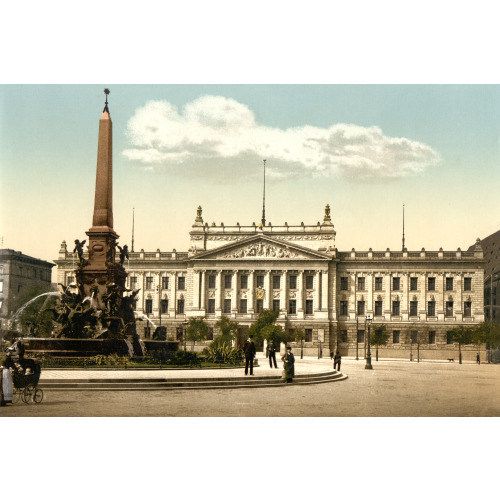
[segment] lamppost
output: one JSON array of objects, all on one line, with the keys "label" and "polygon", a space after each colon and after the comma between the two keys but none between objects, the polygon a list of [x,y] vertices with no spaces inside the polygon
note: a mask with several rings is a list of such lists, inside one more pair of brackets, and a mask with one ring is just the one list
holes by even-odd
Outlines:
[{"label": "lamppost", "polygon": [[366,321],[368,326],[368,345],[366,357],[366,362],[365,369],[373,369],[371,362],[370,340],[370,333],[372,317],[369,313],[366,317]]},{"label": "lamppost", "polygon": [[183,323],[184,329],[183,339],[184,341],[184,351],[188,350],[187,349],[186,345],[187,329],[188,321],[186,320],[185,319]]}]

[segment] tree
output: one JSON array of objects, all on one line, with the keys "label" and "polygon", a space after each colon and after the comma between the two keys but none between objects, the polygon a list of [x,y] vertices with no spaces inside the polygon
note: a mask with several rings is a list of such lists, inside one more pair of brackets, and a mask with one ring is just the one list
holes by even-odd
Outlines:
[{"label": "tree", "polygon": [[190,318],[186,330],[186,338],[193,342],[193,352],[195,345],[196,341],[202,341],[206,339],[208,335],[208,327],[206,323],[203,318]]},{"label": "tree", "polygon": [[231,321],[228,317],[223,315],[220,320],[216,322],[215,326],[220,332],[220,342],[226,343],[230,345],[236,336],[238,331],[238,323]]},{"label": "tree", "polygon": [[467,345],[472,343],[472,335],[473,329],[470,327],[466,327],[462,325],[454,328],[448,332],[453,335],[453,342],[458,343],[459,347],[459,364],[462,364],[462,358],[461,345]]},{"label": "tree", "polygon": [[384,346],[388,343],[389,335],[386,330],[386,325],[381,324],[379,325],[373,325],[373,332],[371,338],[371,344],[376,346],[376,361],[378,361],[378,350],[379,346]]},{"label": "tree", "polygon": [[296,341],[300,341],[301,345],[301,359],[303,359],[303,343],[305,339],[305,332],[303,328],[299,327],[295,329],[295,339]]},{"label": "tree", "polygon": [[279,311],[266,309],[266,310],[261,311],[257,320],[249,329],[249,334],[254,336],[254,342],[259,342],[265,339],[268,341],[272,341],[275,345],[279,345],[281,342],[286,343],[290,342],[291,337],[289,333],[284,331],[281,326],[274,324],[279,314]]},{"label": "tree", "polygon": [[480,346],[487,343],[488,337],[487,333],[488,333],[487,329],[485,328],[480,325],[472,329],[471,336],[471,343],[476,346],[478,353],[479,356],[480,354]]},{"label": "tree", "polygon": [[478,346],[482,343],[486,343],[487,349],[494,349],[500,347],[500,323],[494,322],[483,322],[477,327],[472,336],[472,343]]}]

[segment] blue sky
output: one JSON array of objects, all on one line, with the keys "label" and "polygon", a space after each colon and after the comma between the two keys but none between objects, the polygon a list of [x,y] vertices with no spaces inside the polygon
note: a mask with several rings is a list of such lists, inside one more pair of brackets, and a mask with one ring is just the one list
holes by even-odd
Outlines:
[{"label": "blue sky", "polygon": [[109,98],[114,136],[114,206],[115,228],[124,243],[131,240],[132,207],[135,207],[135,249],[188,250],[188,233],[198,205],[202,205],[205,222],[250,224],[260,220],[262,197],[262,158],[268,159],[266,219],[274,224],[314,224],[322,218],[324,205],[330,203],[339,250],[401,248],[402,204],[406,205],[406,242],[409,249],[467,248],[478,237],[482,238],[499,229],[498,215],[500,103],[500,86],[489,85],[96,85],[0,85],[0,165],[2,205],[0,232],[6,247],[49,260],[56,258],[61,240],[81,239],[91,225],[95,176],[98,122],[104,104],[104,86],[112,90]]}]

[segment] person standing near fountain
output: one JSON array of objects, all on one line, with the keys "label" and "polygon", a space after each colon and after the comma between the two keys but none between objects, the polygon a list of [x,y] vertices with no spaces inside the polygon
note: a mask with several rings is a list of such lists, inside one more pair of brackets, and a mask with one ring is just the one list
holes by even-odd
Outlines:
[{"label": "person standing near fountain", "polygon": [[9,368],[14,368],[14,364],[11,357],[10,353],[2,360],[0,368],[0,389],[1,395],[0,402],[0,406],[6,406],[7,403],[12,403],[13,395],[13,389],[12,376]]},{"label": "person standing near fountain", "polygon": [[245,375],[248,375],[248,369],[250,365],[250,375],[253,376],[253,361],[256,354],[256,350],[252,335],[251,334],[245,343],[243,348],[245,356],[246,363],[245,364]]}]

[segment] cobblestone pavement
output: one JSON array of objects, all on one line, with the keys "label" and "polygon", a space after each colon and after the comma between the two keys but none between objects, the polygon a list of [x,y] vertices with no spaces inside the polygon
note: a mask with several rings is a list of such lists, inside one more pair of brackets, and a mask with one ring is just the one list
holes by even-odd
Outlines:
[{"label": "cobblestone pavement", "polygon": [[[22,403],[0,409],[0,416],[174,416],[178,417],[197,416],[248,416],[277,417],[294,416],[300,417],[327,416],[441,416],[445,417],[464,416],[500,416],[500,365],[436,362],[414,362],[394,360],[373,361],[374,370],[364,370],[365,360],[343,359],[341,371],[350,377],[345,381],[326,384],[269,388],[156,391],[45,391],[45,398],[40,405],[26,405]],[[331,368],[331,360],[311,360],[304,360],[304,366],[317,367],[318,371]],[[242,369],[233,371],[241,376]]]}]

